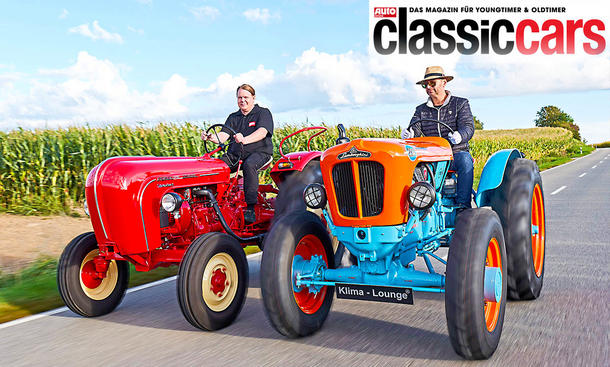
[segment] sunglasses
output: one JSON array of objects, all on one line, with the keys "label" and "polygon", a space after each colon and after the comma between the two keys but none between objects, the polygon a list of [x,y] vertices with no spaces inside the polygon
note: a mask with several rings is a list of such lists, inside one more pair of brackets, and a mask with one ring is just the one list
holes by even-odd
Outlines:
[{"label": "sunglasses", "polygon": [[422,88],[424,88],[424,89],[429,86],[432,88],[434,88],[437,84],[441,82],[441,80],[430,80],[432,81],[425,82],[421,84]]}]

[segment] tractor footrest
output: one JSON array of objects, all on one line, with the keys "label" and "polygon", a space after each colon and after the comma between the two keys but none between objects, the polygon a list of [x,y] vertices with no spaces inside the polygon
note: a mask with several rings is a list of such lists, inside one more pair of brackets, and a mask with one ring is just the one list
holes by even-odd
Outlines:
[{"label": "tractor footrest", "polygon": [[413,304],[413,292],[411,288],[395,287],[371,285],[336,283],[335,287],[337,298],[351,299],[372,301],[407,304]]}]

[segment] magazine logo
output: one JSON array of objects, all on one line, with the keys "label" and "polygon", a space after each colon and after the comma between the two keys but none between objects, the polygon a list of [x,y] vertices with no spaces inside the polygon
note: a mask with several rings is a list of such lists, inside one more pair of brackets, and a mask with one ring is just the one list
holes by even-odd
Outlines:
[{"label": "magazine logo", "polygon": [[351,158],[367,158],[371,156],[371,153],[367,151],[361,151],[356,148],[357,147],[352,147],[351,149],[346,152],[341,153],[337,156],[339,160]]},{"label": "magazine logo", "polygon": [[376,18],[390,18],[388,17],[395,18],[397,13],[397,12],[395,7],[375,7],[374,9],[373,16]]},{"label": "magazine logo", "polygon": [[[599,19],[550,19],[542,20],[526,19],[518,20],[498,19],[492,20],[486,19],[474,20],[465,15],[463,20],[441,19],[433,21],[421,18],[425,8],[408,7],[398,7],[398,15],[392,19],[386,17],[374,20],[372,31],[372,40],[375,52],[382,55],[399,54],[433,54],[448,55],[457,52],[464,55],[479,53],[504,55],[515,52],[527,55],[542,53],[546,55],[559,54],[574,54],[580,49],[590,55],[598,55],[606,49],[606,41],[602,32],[606,30],[605,23]],[[425,9],[434,13],[435,9]],[[456,6],[455,13],[460,12]],[[523,18],[528,17],[523,12]]]}]

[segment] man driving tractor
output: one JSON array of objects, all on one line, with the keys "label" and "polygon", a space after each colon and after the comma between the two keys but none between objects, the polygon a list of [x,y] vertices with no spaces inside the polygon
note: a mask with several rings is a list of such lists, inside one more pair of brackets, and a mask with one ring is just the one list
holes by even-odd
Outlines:
[{"label": "man driving tractor", "polygon": [[[242,167],[244,180],[243,185],[247,208],[244,212],[244,219],[246,223],[252,223],[256,221],[254,206],[257,202],[258,190],[258,170],[272,159],[273,152],[272,137],[274,124],[271,113],[268,109],[255,104],[255,89],[248,84],[242,84],[237,89],[236,94],[239,110],[230,114],[224,124],[236,132],[234,139],[238,143],[230,146],[228,152],[220,158],[229,165],[232,173],[238,169],[239,160],[243,160]],[[229,137],[228,130],[223,129],[217,134],[210,134],[202,133],[202,139],[211,141],[215,143],[224,143]]]},{"label": "man driving tractor", "polygon": [[[417,106],[410,123],[415,125],[411,128],[405,128],[400,135],[403,140],[417,136],[441,136],[450,142],[454,158],[450,169],[456,170],[458,178],[457,187],[457,202],[460,209],[471,208],[471,195],[473,183],[473,159],[469,151],[468,142],[474,134],[474,122],[468,100],[464,98],[453,96],[450,91],[444,89],[446,84],[454,78],[445,74],[441,66],[431,66],[426,68],[424,78],[416,83],[424,87],[429,97],[426,103]],[[429,120],[437,120],[448,125],[454,132],[449,131],[446,127]]]}]

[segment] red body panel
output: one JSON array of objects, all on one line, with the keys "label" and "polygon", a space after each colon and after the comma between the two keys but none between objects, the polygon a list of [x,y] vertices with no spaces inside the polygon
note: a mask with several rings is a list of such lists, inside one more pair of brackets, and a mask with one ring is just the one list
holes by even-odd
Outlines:
[{"label": "red body panel", "polygon": [[[301,172],[311,160],[319,158],[322,152],[317,151],[311,151],[310,147],[312,139],[327,131],[327,127],[321,126],[315,126],[311,127],[305,127],[284,137],[281,141],[278,148],[281,157],[275,164],[270,172],[271,179],[279,186],[285,177],[285,173],[296,171]],[[284,153],[283,148],[284,143],[290,138],[297,135],[310,131],[316,131],[315,133],[309,136],[307,143],[307,151],[288,153]]]},{"label": "red body panel", "polygon": [[[305,152],[296,152],[285,154],[288,159],[282,158],[276,162],[270,172],[270,176],[277,185],[282,181],[282,175],[287,172],[296,171],[302,171],[307,164],[312,160],[320,157],[322,153],[319,151],[307,151]],[[288,163],[292,164],[284,168],[279,168],[282,163]]]},{"label": "red body panel", "polygon": [[225,163],[220,160],[182,157],[115,157],[104,161],[91,172],[86,184],[86,196],[96,237],[99,244],[114,243],[118,252],[125,255],[147,252],[161,245],[159,221],[159,203],[162,196],[167,192],[177,188],[227,182],[229,178],[229,169]]}]

